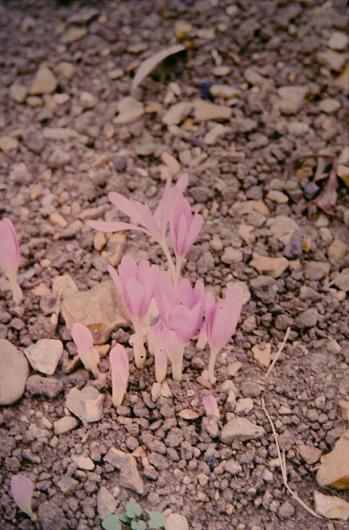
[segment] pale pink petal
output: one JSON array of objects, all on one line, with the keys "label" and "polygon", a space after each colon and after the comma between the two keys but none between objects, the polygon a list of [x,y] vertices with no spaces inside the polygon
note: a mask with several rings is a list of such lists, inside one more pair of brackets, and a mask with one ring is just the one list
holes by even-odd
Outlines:
[{"label": "pale pink petal", "polygon": [[133,258],[128,254],[126,254],[122,259],[118,269],[120,278],[122,282],[126,282],[129,278],[137,278],[138,272],[138,268],[137,264]]},{"label": "pale pink petal", "polygon": [[31,506],[34,487],[33,482],[27,477],[24,475],[18,474],[11,477],[11,492],[14,500],[17,505],[21,511],[25,513],[34,521],[36,520],[36,517],[32,510]]},{"label": "pale pink petal", "polygon": [[203,350],[205,348],[207,341],[207,335],[205,326],[203,325],[199,333],[199,335],[196,346],[199,350]]},{"label": "pale pink petal", "polygon": [[212,347],[216,346],[222,348],[224,347],[235,332],[236,328],[241,312],[243,304],[243,295],[242,291],[238,286],[228,290],[225,298],[217,303],[216,311],[210,339],[210,344]]},{"label": "pale pink petal", "polygon": [[127,353],[124,347],[117,343],[110,352],[110,360],[112,383],[112,398],[114,406],[116,407],[120,406],[126,393],[129,376],[129,362]]},{"label": "pale pink petal", "polygon": [[189,177],[187,173],[182,173],[179,177],[175,185],[175,189],[183,193],[187,187],[188,183]]},{"label": "pale pink petal", "polygon": [[179,283],[177,289],[179,300],[182,303],[187,307],[191,307],[192,306],[194,301],[193,296],[193,291],[192,286],[190,282],[187,278],[182,278]]},{"label": "pale pink petal", "polygon": [[135,225],[123,222],[114,221],[110,221],[112,222],[88,220],[87,225],[96,230],[103,232],[116,232],[121,231],[134,230],[142,232],[150,235],[148,231],[142,228]]},{"label": "pale pink petal", "polygon": [[3,269],[6,274],[16,275],[18,268],[19,264],[20,256],[19,246],[17,236],[13,224],[9,218],[4,218],[0,223],[0,265]]},{"label": "pale pink petal", "polygon": [[202,402],[205,409],[206,415],[209,417],[214,417],[218,419],[219,419],[220,415],[216,398],[212,395],[207,395],[202,397]]},{"label": "pale pink petal", "polygon": [[118,273],[117,272],[110,264],[108,267],[108,271],[114,283],[119,295],[120,296],[126,311],[129,313],[131,309],[132,308],[128,307],[123,287],[123,284]]},{"label": "pale pink petal", "polygon": [[158,237],[158,227],[150,210],[148,206],[142,204],[137,201],[131,201],[126,198],[120,194],[116,192],[109,192],[108,197],[111,202],[116,207],[129,217],[134,223],[142,226],[148,230],[154,238]]},{"label": "pale pink petal", "polygon": [[205,299],[205,326],[208,340],[210,341],[215,312],[216,310],[216,303],[215,298],[212,292],[208,291],[206,294]]},{"label": "pale pink petal", "polygon": [[195,214],[194,218],[192,219],[191,223],[187,232],[185,244],[185,254],[187,254],[191,247],[194,243],[196,240],[203,225],[204,220],[201,214]]},{"label": "pale pink petal", "polygon": [[71,334],[75,344],[78,350],[87,350],[93,346],[93,337],[88,327],[80,323],[74,323],[71,329]]}]

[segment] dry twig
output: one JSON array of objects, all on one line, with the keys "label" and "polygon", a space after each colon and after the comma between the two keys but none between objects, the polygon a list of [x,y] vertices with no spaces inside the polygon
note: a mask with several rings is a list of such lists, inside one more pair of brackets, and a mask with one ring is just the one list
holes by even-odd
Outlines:
[{"label": "dry twig", "polygon": [[267,379],[276,363],[280,355],[281,354],[286,343],[291,329],[292,328],[288,327],[285,334],[283,341],[279,347],[279,348],[273,360],[273,361],[268,370],[265,377]]},{"label": "dry twig", "polygon": [[284,485],[287,490],[296,501],[306,510],[312,515],[317,518],[322,519],[318,514],[309,507],[307,505],[288,485],[287,474],[286,460],[285,453],[281,451],[278,440],[278,435],[276,431],[272,420],[266,408],[264,398],[261,398],[262,407],[266,415],[272,430],[273,435],[275,443],[277,449],[278,457],[280,465],[282,477]]}]

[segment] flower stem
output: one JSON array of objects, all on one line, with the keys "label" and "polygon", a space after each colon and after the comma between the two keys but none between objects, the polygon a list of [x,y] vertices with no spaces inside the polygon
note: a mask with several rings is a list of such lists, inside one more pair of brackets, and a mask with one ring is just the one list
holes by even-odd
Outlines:
[{"label": "flower stem", "polygon": [[182,378],[183,366],[183,362],[184,350],[183,348],[182,352],[178,353],[176,357],[171,361],[172,369],[172,377],[174,381],[180,382]]},{"label": "flower stem", "polygon": [[213,386],[215,384],[216,380],[214,373],[216,360],[218,355],[219,351],[216,347],[215,349],[211,349],[209,361],[208,373],[209,381]]},{"label": "flower stem", "polygon": [[146,350],[144,344],[144,335],[142,330],[141,330],[137,327],[135,327],[135,332],[133,336],[133,348],[134,352],[135,364],[138,369],[143,369],[144,367],[145,362],[146,358]]},{"label": "flower stem", "polygon": [[172,279],[176,286],[177,283],[176,280],[177,275],[176,268],[175,266],[169,250],[168,245],[165,238],[164,239],[160,244],[161,247],[165,255],[167,261],[168,267],[168,269],[171,275]]},{"label": "flower stem", "polygon": [[19,305],[23,298],[23,293],[21,288],[15,276],[10,276],[9,279],[10,287],[12,291],[13,298],[16,305]]}]

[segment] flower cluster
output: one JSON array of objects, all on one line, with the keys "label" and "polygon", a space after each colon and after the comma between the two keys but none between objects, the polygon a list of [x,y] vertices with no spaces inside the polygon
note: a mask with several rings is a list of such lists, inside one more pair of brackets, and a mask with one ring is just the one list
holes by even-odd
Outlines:
[{"label": "flower cluster", "polygon": [[[214,371],[216,359],[219,353],[226,345],[235,331],[243,305],[243,294],[239,287],[228,289],[225,298],[217,300],[211,292],[206,292],[202,280],[198,280],[193,287],[189,279],[181,277],[181,271],[186,255],[196,240],[203,224],[203,217],[197,213],[193,214],[189,201],[183,195],[188,183],[187,175],[182,175],[174,186],[169,179],[161,199],[153,214],[149,207],[138,202],[129,200],[117,193],[111,191],[109,198],[113,205],[130,218],[131,223],[119,222],[88,221],[89,226],[100,231],[114,232],[128,230],[142,231],[158,243],[163,251],[167,261],[167,270],[163,271],[158,266],[152,265],[146,260],[142,260],[137,264],[131,256],[125,254],[117,271],[109,265],[108,271],[114,282],[135,332],[131,339],[133,347],[135,364],[138,368],[143,369],[148,350],[155,358],[155,380],[160,383],[166,378],[168,364],[170,362],[173,380],[180,381],[182,377],[184,351],[189,342],[199,333],[199,345],[203,348],[207,342],[211,351],[208,368],[208,383],[212,385],[215,381]],[[114,404],[120,403],[120,398],[126,390],[129,367],[125,357],[125,353],[118,344],[111,353],[112,380],[118,388],[118,398],[113,397]]]}]

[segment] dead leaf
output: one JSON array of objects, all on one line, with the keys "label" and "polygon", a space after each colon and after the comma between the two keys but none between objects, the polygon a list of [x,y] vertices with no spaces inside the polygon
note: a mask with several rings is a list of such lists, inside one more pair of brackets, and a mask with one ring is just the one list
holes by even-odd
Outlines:
[{"label": "dead leaf", "polygon": [[160,51],[155,54],[141,63],[139,67],[133,80],[131,90],[135,90],[152,71],[165,59],[171,55],[173,55],[185,50],[185,47],[182,45],[175,45]]}]

